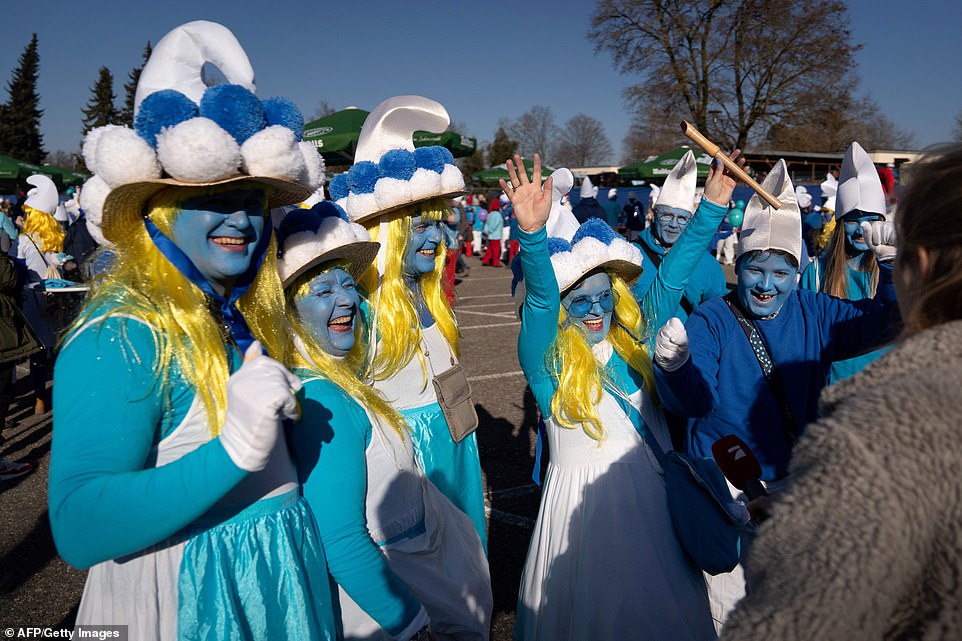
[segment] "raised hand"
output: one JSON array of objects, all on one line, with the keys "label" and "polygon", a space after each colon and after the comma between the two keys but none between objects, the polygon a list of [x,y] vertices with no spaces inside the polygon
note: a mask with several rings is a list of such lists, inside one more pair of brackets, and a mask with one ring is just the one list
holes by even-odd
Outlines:
[{"label": "raised hand", "polygon": [[540,229],[545,225],[551,209],[552,199],[552,178],[548,177],[542,186],[541,165],[540,156],[535,153],[532,180],[528,180],[520,155],[515,154],[513,161],[509,158],[506,163],[509,177],[509,182],[503,179],[499,181],[502,188],[514,207],[514,213],[520,228],[529,234]]},{"label": "raised hand", "polygon": [[[704,190],[704,197],[714,203],[725,207],[729,205],[733,191],[737,183],[736,179],[726,171],[721,161],[714,160],[709,168]],[[741,150],[736,149],[727,155],[741,167],[745,167],[745,159],[741,156]]]},{"label": "raised hand", "polygon": [[681,367],[689,358],[689,339],[684,325],[679,318],[673,317],[657,332],[656,339],[654,361],[664,370],[668,372],[674,371]]},{"label": "raised hand", "polygon": [[896,247],[896,232],[894,223],[885,221],[863,221],[861,225],[864,241],[875,254],[878,262],[888,262],[894,260],[897,252]]},{"label": "raised hand", "polygon": [[289,371],[279,362],[263,354],[261,343],[255,340],[245,353],[244,363],[227,381],[227,404],[225,420],[220,433],[221,442],[234,464],[250,473],[264,469],[280,434],[283,418],[297,419],[298,410],[297,403],[294,393],[301,387],[300,379]]}]

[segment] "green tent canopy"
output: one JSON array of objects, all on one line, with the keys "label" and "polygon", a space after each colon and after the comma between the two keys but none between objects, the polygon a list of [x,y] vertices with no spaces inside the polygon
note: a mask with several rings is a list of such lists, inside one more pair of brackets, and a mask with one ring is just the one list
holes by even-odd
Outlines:
[{"label": "green tent canopy", "polygon": [[[501,164],[476,173],[471,176],[472,181],[484,185],[498,185],[500,179],[508,180],[508,172],[505,164]],[[530,180],[533,173],[533,161],[529,159],[522,159],[527,174]],[[546,178],[556,170],[546,165],[542,165],[542,179]]]},{"label": "green tent canopy", "polygon": [[[620,177],[628,180],[661,181],[669,174],[672,169],[690,148],[684,146],[653,157],[641,162],[632,163],[619,168],[618,173]],[[708,170],[712,160],[708,155],[698,150],[695,154],[698,180],[707,178]]]},{"label": "green tent canopy", "polygon": [[[305,124],[302,139],[315,145],[327,165],[338,166],[353,164],[357,144],[362,126],[369,112],[359,108],[348,108]],[[454,157],[464,157],[473,154],[477,145],[476,139],[453,132],[433,133],[418,130],[413,136],[414,147],[420,147],[436,145],[446,147]]]},{"label": "green tent canopy", "polygon": [[43,174],[48,176],[52,179],[59,189],[82,184],[89,175],[83,173],[49,165],[39,165],[17,160],[11,157],[0,155],[0,180],[3,184],[3,189],[8,190],[25,187],[27,177],[36,174]]}]

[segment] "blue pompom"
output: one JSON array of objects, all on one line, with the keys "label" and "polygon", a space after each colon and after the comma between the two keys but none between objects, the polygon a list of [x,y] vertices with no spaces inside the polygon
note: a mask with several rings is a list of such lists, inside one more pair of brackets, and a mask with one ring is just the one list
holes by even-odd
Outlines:
[{"label": "blue pompom", "polygon": [[287,214],[282,219],[277,231],[279,245],[283,245],[287,238],[297,233],[308,231],[312,233],[316,233],[320,226],[322,218],[312,209],[295,208]]},{"label": "blue pompom", "polygon": [[378,164],[379,174],[380,177],[388,177],[406,181],[410,180],[414,173],[417,167],[414,154],[404,149],[394,149],[385,153],[381,158]]},{"label": "blue pompom", "polygon": [[445,158],[443,152],[448,151],[442,147],[436,146],[429,146],[414,149],[414,156],[417,167],[427,169],[435,172],[439,174],[443,172],[445,162]]},{"label": "blue pompom", "polygon": [[454,163],[454,159],[453,155],[450,150],[444,147],[436,147],[441,150],[441,153],[445,163],[453,165]]},{"label": "blue pompom", "polygon": [[339,174],[332,178],[328,186],[328,188],[331,199],[336,201],[347,197],[349,193],[347,174]]},{"label": "blue pompom", "polygon": [[587,237],[591,237],[597,239],[606,245],[608,245],[618,236],[607,223],[598,218],[593,218],[588,220],[580,226],[574,235],[571,242],[574,244]]},{"label": "blue pompom", "polygon": [[547,240],[547,246],[549,254],[552,255],[563,252],[570,252],[572,249],[571,243],[565,239],[558,237],[549,237]]},{"label": "blue pompom", "polygon": [[345,211],[334,203],[328,200],[324,200],[317,203],[310,209],[320,217],[321,221],[322,220],[332,217],[340,218],[346,222],[350,221]]},{"label": "blue pompom", "polygon": [[256,133],[266,127],[266,120],[260,100],[250,91],[240,85],[217,85],[206,90],[200,104],[200,115],[214,121],[240,144],[244,142]]},{"label": "blue pompom", "polygon": [[175,126],[181,122],[191,119],[199,115],[198,106],[185,95],[175,90],[165,89],[151,94],[142,101],[139,108],[134,121],[134,128],[137,134],[149,143],[152,147],[156,148],[156,137],[162,129]]},{"label": "blue pompom", "polygon": [[294,132],[296,141],[301,141],[304,125],[304,119],[299,109],[291,100],[281,97],[273,97],[262,101],[262,107],[266,121],[267,126],[276,125],[280,125],[286,127]]},{"label": "blue pompom", "polygon": [[378,169],[377,165],[370,161],[362,161],[354,165],[348,173],[348,185],[352,193],[373,193],[378,177]]}]

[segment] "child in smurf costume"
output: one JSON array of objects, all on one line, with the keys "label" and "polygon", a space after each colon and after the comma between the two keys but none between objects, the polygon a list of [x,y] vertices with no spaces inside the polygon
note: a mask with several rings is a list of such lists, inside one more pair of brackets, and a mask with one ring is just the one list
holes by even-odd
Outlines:
[{"label": "child in smurf costume", "polygon": [[340,610],[344,639],[397,640],[436,638],[480,641],[488,638],[492,601],[487,559],[471,520],[436,489],[417,465],[410,432],[400,414],[357,375],[366,358],[365,334],[360,312],[362,299],[354,281],[368,269],[378,250],[364,227],[350,222],[337,206],[325,200],[310,210],[294,210],[282,220],[279,230],[280,259],[278,265],[285,286],[288,315],[298,351],[284,359],[303,379],[302,419],[294,433],[295,454],[304,494],[312,508],[324,544],[330,571],[340,588]]},{"label": "child in smurf costume", "polygon": [[[76,621],[78,625],[126,625],[131,639],[335,639],[337,634],[324,553],[306,502],[299,495],[297,476],[284,436],[283,422],[296,418],[299,379],[265,353],[290,354],[268,210],[304,200],[321,182],[321,166],[315,149],[299,140],[303,119],[289,100],[256,98],[249,60],[231,32],[219,24],[201,21],[181,25],[159,41],[139,80],[134,130],[110,125],[91,131],[84,144],[84,157],[98,188],[84,189],[84,208],[102,222],[104,236],[115,244],[116,264],[93,288],[86,306],[66,337],[55,370],[55,410],[49,487],[50,519],[57,550],[70,565],[90,569]],[[202,68],[215,64],[230,84],[206,85]]]},{"label": "child in smurf costume", "polygon": [[453,313],[440,285],[446,256],[440,225],[450,213],[450,199],[464,190],[464,180],[449,151],[442,147],[414,148],[412,138],[415,130],[442,131],[450,124],[446,110],[437,102],[418,96],[400,96],[386,100],[369,114],[361,130],[353,168],[330,181],[331,200],[344,209],[351,220],[367,227],[373,240],[382,244],[376,263],[360,281],[367,295],[372,321],[369,373],[375,387],[403,415],[411,429],[415,452],[425,474],[455,505],[471,518],[482,541],[487,541],[481,471],[476,438],[477,417],[470,396],[470,388],[458,362],[458,327]]}]

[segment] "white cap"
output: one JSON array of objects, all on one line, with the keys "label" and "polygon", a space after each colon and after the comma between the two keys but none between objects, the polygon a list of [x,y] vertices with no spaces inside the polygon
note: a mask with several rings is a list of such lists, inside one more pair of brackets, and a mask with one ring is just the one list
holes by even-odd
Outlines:
[{"label": "white cap", "polygon": [[885,198],[880,179],[874,164],[866,152],[857,142],[853,142],[847,150],[841,168],[837,196],[837,219],[856,209],[864,212],[881,215],[884,219],[886,213]]},{"label": "white cap", "polygon": [[692,151],[688,150],[685,154],[675,165],[667,176],[654,204],[676,208],[690,212],[694,211],[694,206],[697,172],[695,157]]},{"label": "white cap", "polygon": [[27,192],[27,198],[23,204],[37,210],[52,215],[54,214],[59,203],[59,197],[57,189],[52,179],[48,176],[41,174],[34,174],[27,178],[26,182],[35,186]]},{"label": "white cap", "polygon": [[594,187],[589,177],[585,176],[583,179],[581,184],[579,196],[583,199],[586,198],[591,198],[595,196],[595,192]]},{"label": "white cap", "polygon": [[776,210],[756,194],[752,196],[745,209],[738,246],[738,256],[753,251],[774,249],[784,251],[794,256],[797,261],[801,261],[801,217],[793,186],[783,158],[773,168],[761,185],[781,201],[782,207]]},{"label": "white cap", "polygon": [[558,237],[570,240],[579,227],[579,223],[573,214],[571,209],[561,204],[562,198],[572,187],[574,182],[573,174],[566,168],[559,168],[551,174],[552,182],[552,204],[548,219],[545,226],[549,237]]},{"label": "white cap", "polygon": [[617,196],[617,189],[615,188],[610,188],[608,192],[608,199],[611,200],[615,199]]},{"label": "white cap", "polygon": [[799,186],[795,188],[796,199],[800,209],[808,208],[812,202],[812,197],[804,186]]}]

